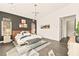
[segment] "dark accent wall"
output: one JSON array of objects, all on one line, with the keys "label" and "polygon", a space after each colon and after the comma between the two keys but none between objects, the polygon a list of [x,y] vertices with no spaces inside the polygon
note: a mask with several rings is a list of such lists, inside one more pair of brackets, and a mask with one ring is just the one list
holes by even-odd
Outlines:
[{"label": "dark accent wall", "polygon": [[[20,19],[26,19],[27,24],[27,28],[24,30],[31,30],[31,27],[32,19],[23,17],[16,15],[4,12],[0,11],[0,38],[1,38],[1,22],[3,18],[3,17],[7,17],[7,18],[11,19],[12,23],[12,30],[20,29],[19,28]],[[1,39],[0,39],[0,40],[1,40]]]}]

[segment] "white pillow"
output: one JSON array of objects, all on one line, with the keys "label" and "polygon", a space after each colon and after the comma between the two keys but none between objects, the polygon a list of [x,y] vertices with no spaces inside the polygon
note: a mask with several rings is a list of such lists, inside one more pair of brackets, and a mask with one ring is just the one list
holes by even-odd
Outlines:
[{"label": "white pillow", "polygon": [[26,35],[27,36],[32,34],[29,33],[24,33],[24,35]]},{"label": "white pillow", "polygon": [[19,33],[22,35],[32,35],[27,31],[23,31]]},{"label": "white pillow", "polygon": [[15,39],[20,39],[21,35],[22,34],[17,34],[15,37]]}]

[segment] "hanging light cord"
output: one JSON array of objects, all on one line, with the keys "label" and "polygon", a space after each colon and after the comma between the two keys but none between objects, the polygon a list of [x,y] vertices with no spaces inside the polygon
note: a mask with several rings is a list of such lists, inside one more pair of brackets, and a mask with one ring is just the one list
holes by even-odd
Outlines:
[{"label": "hanging light cord", "polygon": [[37,9],[37,4],[34,4],[35,9],[35,13],[34,14],[35,18],[34,18],[35,20],[37,16],[37,12],[36,7]]}]

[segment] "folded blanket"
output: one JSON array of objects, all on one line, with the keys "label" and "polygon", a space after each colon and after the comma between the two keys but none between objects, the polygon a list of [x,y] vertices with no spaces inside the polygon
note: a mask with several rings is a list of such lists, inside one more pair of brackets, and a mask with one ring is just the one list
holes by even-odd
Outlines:
[{"label": "folded blanket", "polygon": [[34,49],[42,45],[47,43],[48,42],[44,40],[40,40],[39,42],[29,45],[29,48],[30,46],[33,50]]},{"label": "folded blanket", "polygon": [[26,41],[19,45],[22,45],[20,46],[26,45],[30,45],[38,42],[42,39],[38,38],[34,38],[36,39],[28,40]]},{"label": "folded blanket", "polygon": [[39,42],[41,39],[42,38],[35,38],[31,40],[27,40],[26,43],[27,41],[29,45]]}]

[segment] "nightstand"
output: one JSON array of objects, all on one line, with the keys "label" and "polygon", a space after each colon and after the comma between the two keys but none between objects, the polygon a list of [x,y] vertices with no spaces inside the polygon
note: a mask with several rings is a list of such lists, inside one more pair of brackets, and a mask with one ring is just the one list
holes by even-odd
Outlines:
[{"label": "nightstand", "polygon": [[7,35],[5,36],[3,36],[3,40],[4,38],[3,43],[5,43],[11,42],[11,36]]}]

